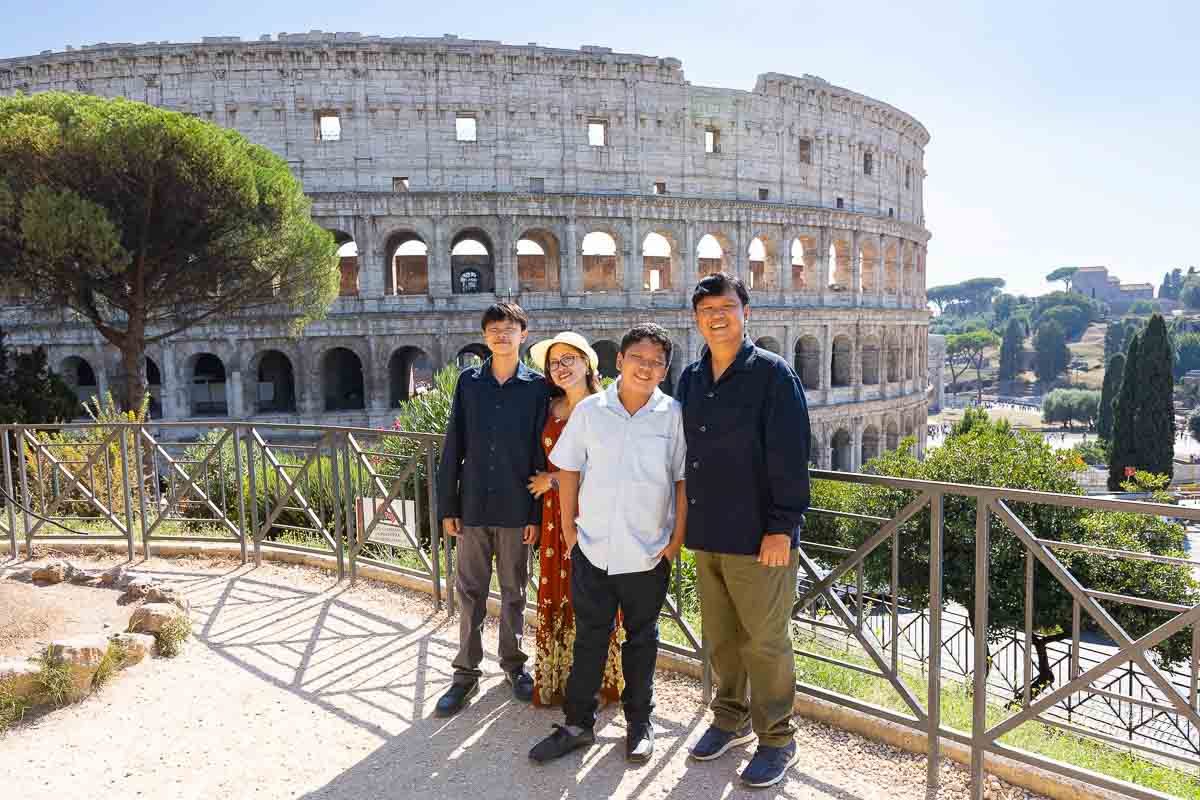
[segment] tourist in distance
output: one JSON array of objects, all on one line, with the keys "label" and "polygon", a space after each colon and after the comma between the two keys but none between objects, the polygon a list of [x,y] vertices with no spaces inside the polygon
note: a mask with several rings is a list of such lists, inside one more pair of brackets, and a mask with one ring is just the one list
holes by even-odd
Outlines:
[{"label": "tourist in distance", "polygon": [[530,750],[530,759],[543,763],[595,742],[593,728],[614,626],[620,611],[626,638],[622,648],[622,668],[625,685],[621,697],[626,723],[626,759],[645,763],[653,753],[653,680],[658,648],[658,618],[667,595],[672,562],[681,548],[686,530],[687,510],[683,480],[686,453],[680,404],[657,388],[668,372],[673,344],[663,327],[649,322],[635,326],[623,336],[617,362],[619,380],[603,392],[589,396],[577,405],[549,459],[558,467],[563,535],[572,562],[571,591],[575,615],[574,653],[564,699],[565,722]]},{"label": "tourist in distance", "polygon": [[[571,563],[564,541],[560,510],[557,466],[548,461],[547,470],[531,477],[527,488],[543,506],[540,539],[540,578],[537,595],[537,615],[533,699],[535,706],[561,706],[572,661],[572,646],[575,636],[574,612],[570,597]],[[551,339],[539,342],[531,347],[530,356],[534,364],[542,369],[549,387],[550,405],[540,442],[548,460],[576,406],[583,400],[602,391],[598,375],[599,361],[597,354],[584,337],[575,332],[563,332]],[[615,629],[609,641],[608,657],[600,691],[603,702],[615,702],[620,696],[623,685],[618,637]]]},{"label": "tourist in distance", "polygon": [[436,715],[453,716],[478,690],[483,653],[481,635],[495,559],[501,597],[499,661],[516,699],[526,702],[532,699],[533,681],[524,666],[528,658],[521,648],[528,577],[528,548],[540,532],[541,506],[524,487],[530,475],[545,468],[545,456],[539,441],[546,414],[547,386],[543,377],[520,362],[520,347],[528,335],[528,318],[519,305],[505,302],[492,305],[482,314],[481,327],[491,356],[480,365],[462,371],[456,386],[437,481],[439,515],[446,535],[457,538],[456,586],[460,605],[460,639],[452,685],[436,703]]},{"label": "tourist in distance", "polygon": [[799,535],[810,500],[809,471],[810,425],[803,388],[793,369],[778,356],[753,344],[744,332],[750,313],[749,294],[740,278],[721,273],[702,278],[691,296],[697,326],[708,347],[699,360],[683,369],[675,395],[683,407],[688,459],[686,478],[688,509],[687,547],[694,553],[704,632],[718,685],[712,705],[714,720],[690,752],[695,760],[713,760],[736,746],[758,739],[757,752],[740,776],[746,785],[761,787],[776,784],[798,758],[792,714],[795,682],[790,622],[796,587]]}]

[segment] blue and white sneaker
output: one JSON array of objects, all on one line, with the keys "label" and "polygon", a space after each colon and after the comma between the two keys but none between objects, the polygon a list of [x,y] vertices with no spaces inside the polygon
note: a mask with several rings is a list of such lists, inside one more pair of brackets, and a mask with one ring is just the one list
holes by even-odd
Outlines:
[{"label": "blue and white sneaker", "polygon": [[690,754],[693,759],[700,761],[706,761],[716,759],[734,747],[751,742],[756,738],[749,723],[732,732],[711,725],[691,750]]},{"label": "blue and white sneaker", "polygon": [[767,787],[777,783],[785,776],[787,769],[799,761],[799,753],[795,740],[782,747],[773,747],[760,744],[753,758],[740,775],[744,785],[757,788]]}]

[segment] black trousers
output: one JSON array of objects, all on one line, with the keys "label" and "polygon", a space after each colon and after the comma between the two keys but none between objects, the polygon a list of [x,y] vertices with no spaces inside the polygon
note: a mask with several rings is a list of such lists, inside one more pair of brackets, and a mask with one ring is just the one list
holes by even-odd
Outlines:
[{"label": "black trousers", "polygon": [[565,691],[564,704],[566,724],[590,730],[595,724],[598,696],[608,655],[610,637],[614,629],[618,610],[622,611],[626,640],[622,648],[622,666],[625,683],[622,700],[626,722],[648,722],[653,709],[653,684],[659,640],[658,619],[668,591],[671,566],[665,559],[650,571],[611,575],[590,563],[577,545],[571,553],[572,571],[571,586],[576,628],[572,664]]}]

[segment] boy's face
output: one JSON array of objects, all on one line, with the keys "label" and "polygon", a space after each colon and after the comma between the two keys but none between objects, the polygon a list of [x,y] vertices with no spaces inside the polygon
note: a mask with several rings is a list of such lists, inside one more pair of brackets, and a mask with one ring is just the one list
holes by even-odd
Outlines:
[{"label": "boy's face", "polygon": [[710,348],[722,348],[733,343],[740,343],[744,335],[745,323],[749,315],[749,305],[743,305],[734,289],[729,289],[722,295],[703,297],[696,306],[695,313],[698,329]]},{"label": "boy's face", "polygon": [[661,345],[649,340],[641,340],[630,345],[625,352],[618,354],[616,363],[623,385],[637,394],[650,395],[665,377],[669,366],[666,353]]},{"label": "boy's face", "polygon": [[494,356],[499,356],[503,358],[518,355],[521,344],[527,339],[528,331],[521,328],[519,324],[511,320],[506,319],[498,321],[488,322],[483,329],[485,343]]}]

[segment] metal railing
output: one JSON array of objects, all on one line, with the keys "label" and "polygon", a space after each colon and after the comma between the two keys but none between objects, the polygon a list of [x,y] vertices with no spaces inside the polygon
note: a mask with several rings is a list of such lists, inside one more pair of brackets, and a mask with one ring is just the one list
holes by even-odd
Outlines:
[{"label": "metal railing", "polygon": [[[926,782],[931,789],[938,785],[941,739],[969,746],[973,798],[983,798],[985,754],[998,754],[1097,786],[1147,800],[1161,794],[1013,747],[1000,739],[1026,723],[1050,726],[1090,739],[1200,766],[1200,607],[1148,596],[1116,594],[1084,586],[1068,567],[1074,552],[1101,558],[1157,562],[1192,571],[1200,562],[1063,541],[1033,531],[1019,513],[1041,506],[1200,521],[1200,508],[815,470],[812,478],[883,488],[903,499],[896,513],[884,517],[814,507],[812,517],[850,521],[868,532],[853,547],[805,540],[799,552],[803,574],[792,613],[797,641],[853,643],[858,662],[798,647],[796,657],[874,677],[894,693],[901,711],[800,682],[797,690],[915,730],[925,735],[929,756]],[[432,483],[442,442],[437,435],[360,428],[227,422],[0,426],[0,531],[15,553],[56,537],[124,541],[130,559],[139,547],[148,556],[160,542],[216,541],[238,545],[244,562],[271,548],[333,556],[340,577],[353,581],[363,563],[431,582],[437,607],[453,607],[454,548],[440,533]],[[1070,644],[1054,652],[1050,685],[1033,690],[1033,639],[1038,575],[1071,597]],[[944,601],[946,499],[973,507],[973,604],[965,612]],[[989,630],[992,542],[1021,555],[1025,628],[992,640],[972,632]],[[708,662],[691,622],[698,619],[677,561],[672,591],[662,615],[683,632],[662,649]],[[903,547],[927,553],[928,604],[917,610],[900,594]],[[959,731],[942,723],[942,692],[958,681],[968,685],[971,709],[970,729]],[[1191,635],[1190,669],[1170,673],[1152,650],[1175,635]],[[1132,635],[1105,606],[1149,608],[1163,620]],[[865,569],[873,555],[888,577],[868,587]],[[1084,643],[1084,615],[1099,635]],[[706,698],[712,684],[706,668]]]}]

